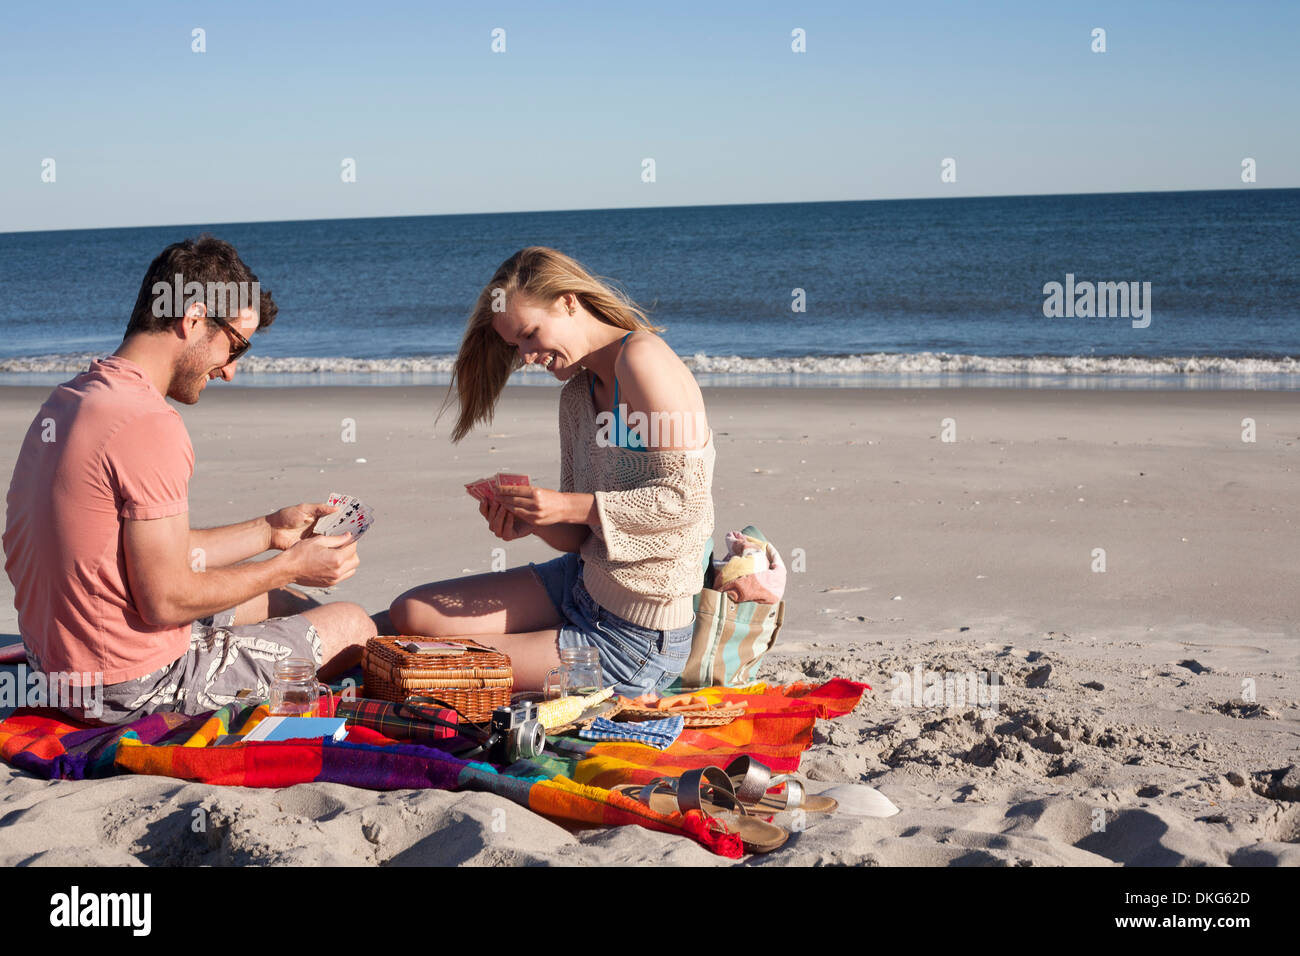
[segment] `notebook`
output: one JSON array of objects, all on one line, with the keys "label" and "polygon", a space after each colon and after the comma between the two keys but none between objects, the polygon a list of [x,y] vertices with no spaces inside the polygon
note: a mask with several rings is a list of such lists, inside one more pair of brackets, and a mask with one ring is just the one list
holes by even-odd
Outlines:
[{"label": "notebook", "polygon": [[244,741],[282,741],[294,739],[310,739],[329,738],[335,741],[342,741],[347,735],[346,719],[342,717],[321,718],[317,717],[271,716],[264,719],[248,734],[243,737]]}]

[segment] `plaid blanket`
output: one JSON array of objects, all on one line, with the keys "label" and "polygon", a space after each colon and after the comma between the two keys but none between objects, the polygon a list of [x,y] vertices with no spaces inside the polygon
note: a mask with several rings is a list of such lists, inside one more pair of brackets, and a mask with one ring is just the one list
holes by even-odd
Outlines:
[{"label": "plaid blanket", "polygon": [[743,850],[737,837],[711,832],[698,811],[666,816],[608,788],[620,783],[645,783],[654,777],[708,765],[724,765],[739,754],[750,754],[780,772],[797,770],[800,753],[810,745],[815,720],[849,713],[869,685],[836,679],[822,685],[795,684],[783,687],[711,688],[698,692],[719,703],[742,698],[749,702],[745,715],[727,726],[687,730],[663,752],[638,744],[550,738],[557,752],[501,770],[484,763],[461,760],[432,746],[395,740],[368,726],[350,725],[348,739],[221,744],[221,738],[248,733],[268,710],[234,704],[197,718],[158,713],[123,726],[87,729],[49,710],[20,709],[0,724],[0,757],[17,768],[47,779],[79,779],[125,772],[166,776],[211,784],[274,788],[309,782],[331,782],[378,790],[417,788],[490,791],[556,820],[593,825],[633,825],[688,836],[720,855],[738,858]]},{"label": "plaid blanket", "polygon": [[358,698],[343,698],[336,704],[335,715],[345,717],[349,726],[362,726],[370,728],[391,739],[414,743],[438,745],[434,742],[456,739],[458,735],[455,729],[418,718],[422,714],[427,714],[447,723],[455,724],[459,722],[459,715],[455,710],[425,705],[405,704]]}]

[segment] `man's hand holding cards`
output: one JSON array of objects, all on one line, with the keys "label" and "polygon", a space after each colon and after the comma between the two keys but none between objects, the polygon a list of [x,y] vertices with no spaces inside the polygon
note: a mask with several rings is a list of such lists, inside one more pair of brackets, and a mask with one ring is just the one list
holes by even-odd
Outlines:
[{"label": "man's hand holding cards", "polygon": [[351,533],[355,541],[373,524],[373,510],[353,496],[335,493],[328,498],[329,506],[336,508],[334,512],[321,516],[312,529],[316,534],[328,536]]},{"label": "man's hand holding cards", "polygon": [[360,562],[355,542],[373,523],[373,510],[349,495],[332,494],[324,507],[332,510],[322,515],[322,506],[312,506],[319,516],[311,527],[311,532],[286,551],[285,555],[292,563],[295,584],[308,587],[330,588],[355,574]]}]

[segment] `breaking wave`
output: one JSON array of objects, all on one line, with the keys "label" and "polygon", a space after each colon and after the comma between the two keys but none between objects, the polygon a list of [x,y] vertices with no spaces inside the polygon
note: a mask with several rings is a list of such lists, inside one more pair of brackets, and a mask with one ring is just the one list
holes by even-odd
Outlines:
[{"label": "breaking wave", "polygon": [[[1225,379],[1248,382],[1264,379],[1300,385],[1300,357],[1152,356],[992,356],[936,352],[774,357],[693,354],[682,358],[694,373],[715,384],[777,382],[815,384],[820,380],[843,382],[860,379],[887,383],[889,379],[943,378],[1068,380],[1077,377],[1114,379],[1117,386],[1130,379]],[[280,384],[300,376],[314,383],[341,379],[353,383],[370,379],[419,383],[445,381],[453,369],[453,354],[383,358],[250,356],[239,363],[240,372],[249,378],[274,377]],[[0,374],[10,377],[78,373],[98,355],[94,353],[66,353],[0,359]],[[522,383],[538,375],[537,384],[545,383],[543,370],[530,367],[520,371]]]}]

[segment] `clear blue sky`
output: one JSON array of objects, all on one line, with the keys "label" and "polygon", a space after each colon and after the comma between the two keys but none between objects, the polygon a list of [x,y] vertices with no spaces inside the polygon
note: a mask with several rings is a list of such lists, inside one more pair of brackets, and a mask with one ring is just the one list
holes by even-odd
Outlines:
[{"label": "clear blue sky", "polygon": [[[1240,187],[1241,158],[1258,160],[1258,188],[1300,186],[1300,3],[1097,3],[620,3],[242,2],[9,3],[0,16],[0,231],[240,221],[668,205]],[[957,183],[941,184],[938,165],[945,156],[957,159]],[[1092,28],[1107,30],[1107,53],[1090,52]],[[642,158],[656,159],[657,183],[640,182]],[[344,157],[357,160],[357,183],[339,181]],[[490,52],[491,30],[506,29],[507,53]],[[206,29],[207,53],[190,52],[194,27]],[[807,31],[807,53],[789,50],[794,27]],[[41,162],[55,159],[57,182],[41,183]]]}]

